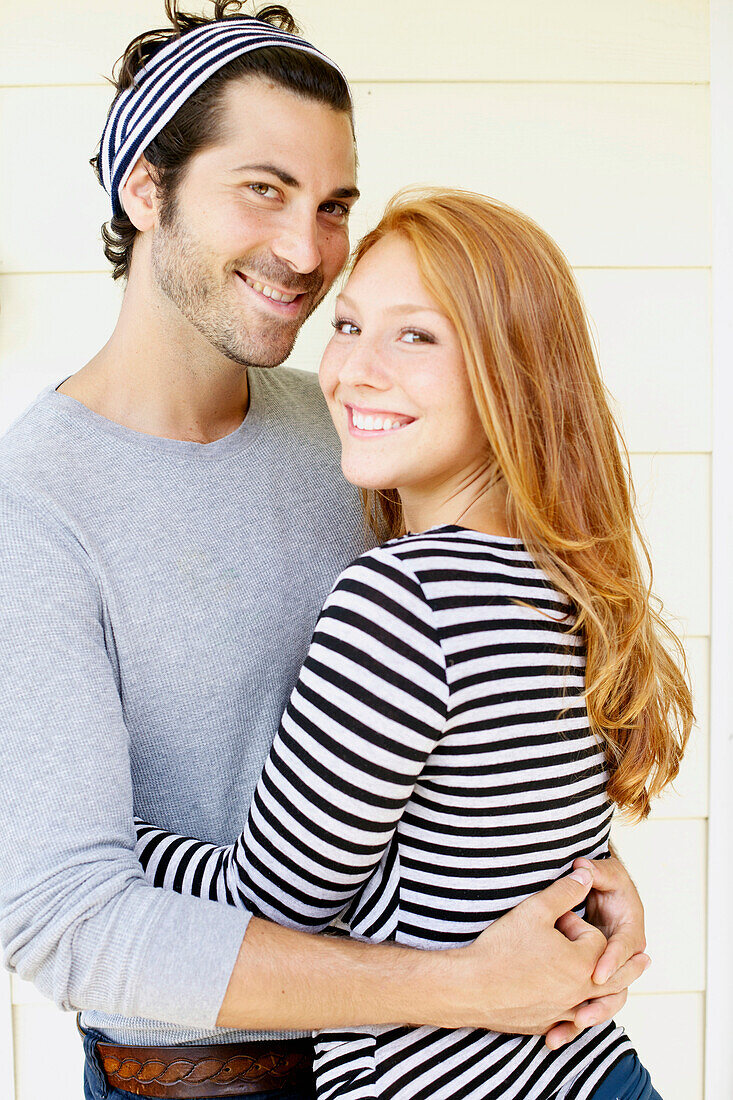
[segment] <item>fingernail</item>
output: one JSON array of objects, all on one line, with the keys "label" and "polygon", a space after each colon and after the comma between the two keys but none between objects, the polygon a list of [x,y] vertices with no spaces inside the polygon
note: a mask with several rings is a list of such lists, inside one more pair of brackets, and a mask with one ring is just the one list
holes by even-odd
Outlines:
[{"label": "fingernail", "polygon": [[582,867],[572,871],[568,877],[577,881],[584,885],[589,885],[592,881],[592,875],[589,869]]}]

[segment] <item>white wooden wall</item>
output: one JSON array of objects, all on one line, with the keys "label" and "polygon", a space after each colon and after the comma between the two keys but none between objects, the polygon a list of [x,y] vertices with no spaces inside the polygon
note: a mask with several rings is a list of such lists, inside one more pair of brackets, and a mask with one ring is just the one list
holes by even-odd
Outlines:
[{"label": "white wooden wall", "polygon": [[[525,210],[556,237],[576,268],[596,329],[606,381],[619,402],[656,569],[657,589],[686,636],[700,719],[679,784],[641,828],[617,828],[615,837],[645,897],[652,968],[638,984],[622,1017],[665,1100],[703,1100],[710,604],[711,455],[710,218],[708,0],[418,0],[292,0],[309,36],[338,60],[355,84],[363,198],[354,220],[355,236],[376,220],[388,195],[406,183],[440,183],[483,191]],[[98,238],[107,203],[88,166],[111,95],[102,78],[133,34],[162,22],[159,0],[35,0],[32,5],[6,4],[0,13],[0,354],[0,429],[44,386],[73,372],[101,345],[115,320],[119,293],[107,273]],[[72,1020],[16,980],[10,989],[0,984],[0,1094],[10,1100],[46,1100],[43,1065],[33,1052],[37,1034],[54,1047],[65,1070],[53,1093],[57,1100],[80,1098],[80,1052]],[[327,306],[308,323],[292,361],[315,370],[329,330]]]}]

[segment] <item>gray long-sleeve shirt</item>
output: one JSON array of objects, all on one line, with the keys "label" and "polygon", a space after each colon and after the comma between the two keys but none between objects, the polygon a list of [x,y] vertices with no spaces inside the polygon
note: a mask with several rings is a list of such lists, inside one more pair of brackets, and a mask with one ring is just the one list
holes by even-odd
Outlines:
[{"label": "gray long-sleeve shirt", "polygon": [[47,389],[0,441],[0,806],[0,932],[8,966],[65,1008],[83,1008],[85,1022],[117,1041],[143,1044],[230,1040],[246,1034],[213,1027],[248,920],[246,914],[218,903],[157,890],[146,883],[134,854],[133,813],[178,832],[225,844],[239,831],[278,721],[298,674],[318,612],[336,574],[364,548],[363,523],[355,492],[341,479],[338,443],[313,375],[283,369],[250,372],[251,407],[239,430],[207,445],[149,437],[108,421],[67,396]]}]

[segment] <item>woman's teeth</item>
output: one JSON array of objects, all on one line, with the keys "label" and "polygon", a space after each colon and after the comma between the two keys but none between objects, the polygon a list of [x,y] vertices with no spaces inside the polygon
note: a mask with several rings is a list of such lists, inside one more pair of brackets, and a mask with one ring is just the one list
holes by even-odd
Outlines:
[{"label": "woman's teeth", "polygon": [[366,415],[358,412],[352,408],[351,412],[353,423],[356,428],[363,431],[388,431],[397,429],[403,427],[410,422],[409,419],[401,419],[389,417]]},{"label": "woman's teeth", "polygon": [[244,275],[243,277],[247,285],[254,290],[275,301],[281,301],[286,304],[288,304],[295,300],[298,294],[287,295],[264,284],[259,283]]}]

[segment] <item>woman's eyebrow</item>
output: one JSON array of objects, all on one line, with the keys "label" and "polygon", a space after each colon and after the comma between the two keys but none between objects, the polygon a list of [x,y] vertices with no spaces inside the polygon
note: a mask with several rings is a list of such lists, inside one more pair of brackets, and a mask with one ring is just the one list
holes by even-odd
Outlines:
[{"label": "woman's eyebrow", "polygon": [[[386,307],[385,312],[390,313],[401,313],[432,312],[441,316],[445,316],[443,312],[437,308],[423,305],[408,303],[398,303],[393,305]],[[357,304],[345,294],[338,294],[337,300],[355,309]]]}]

